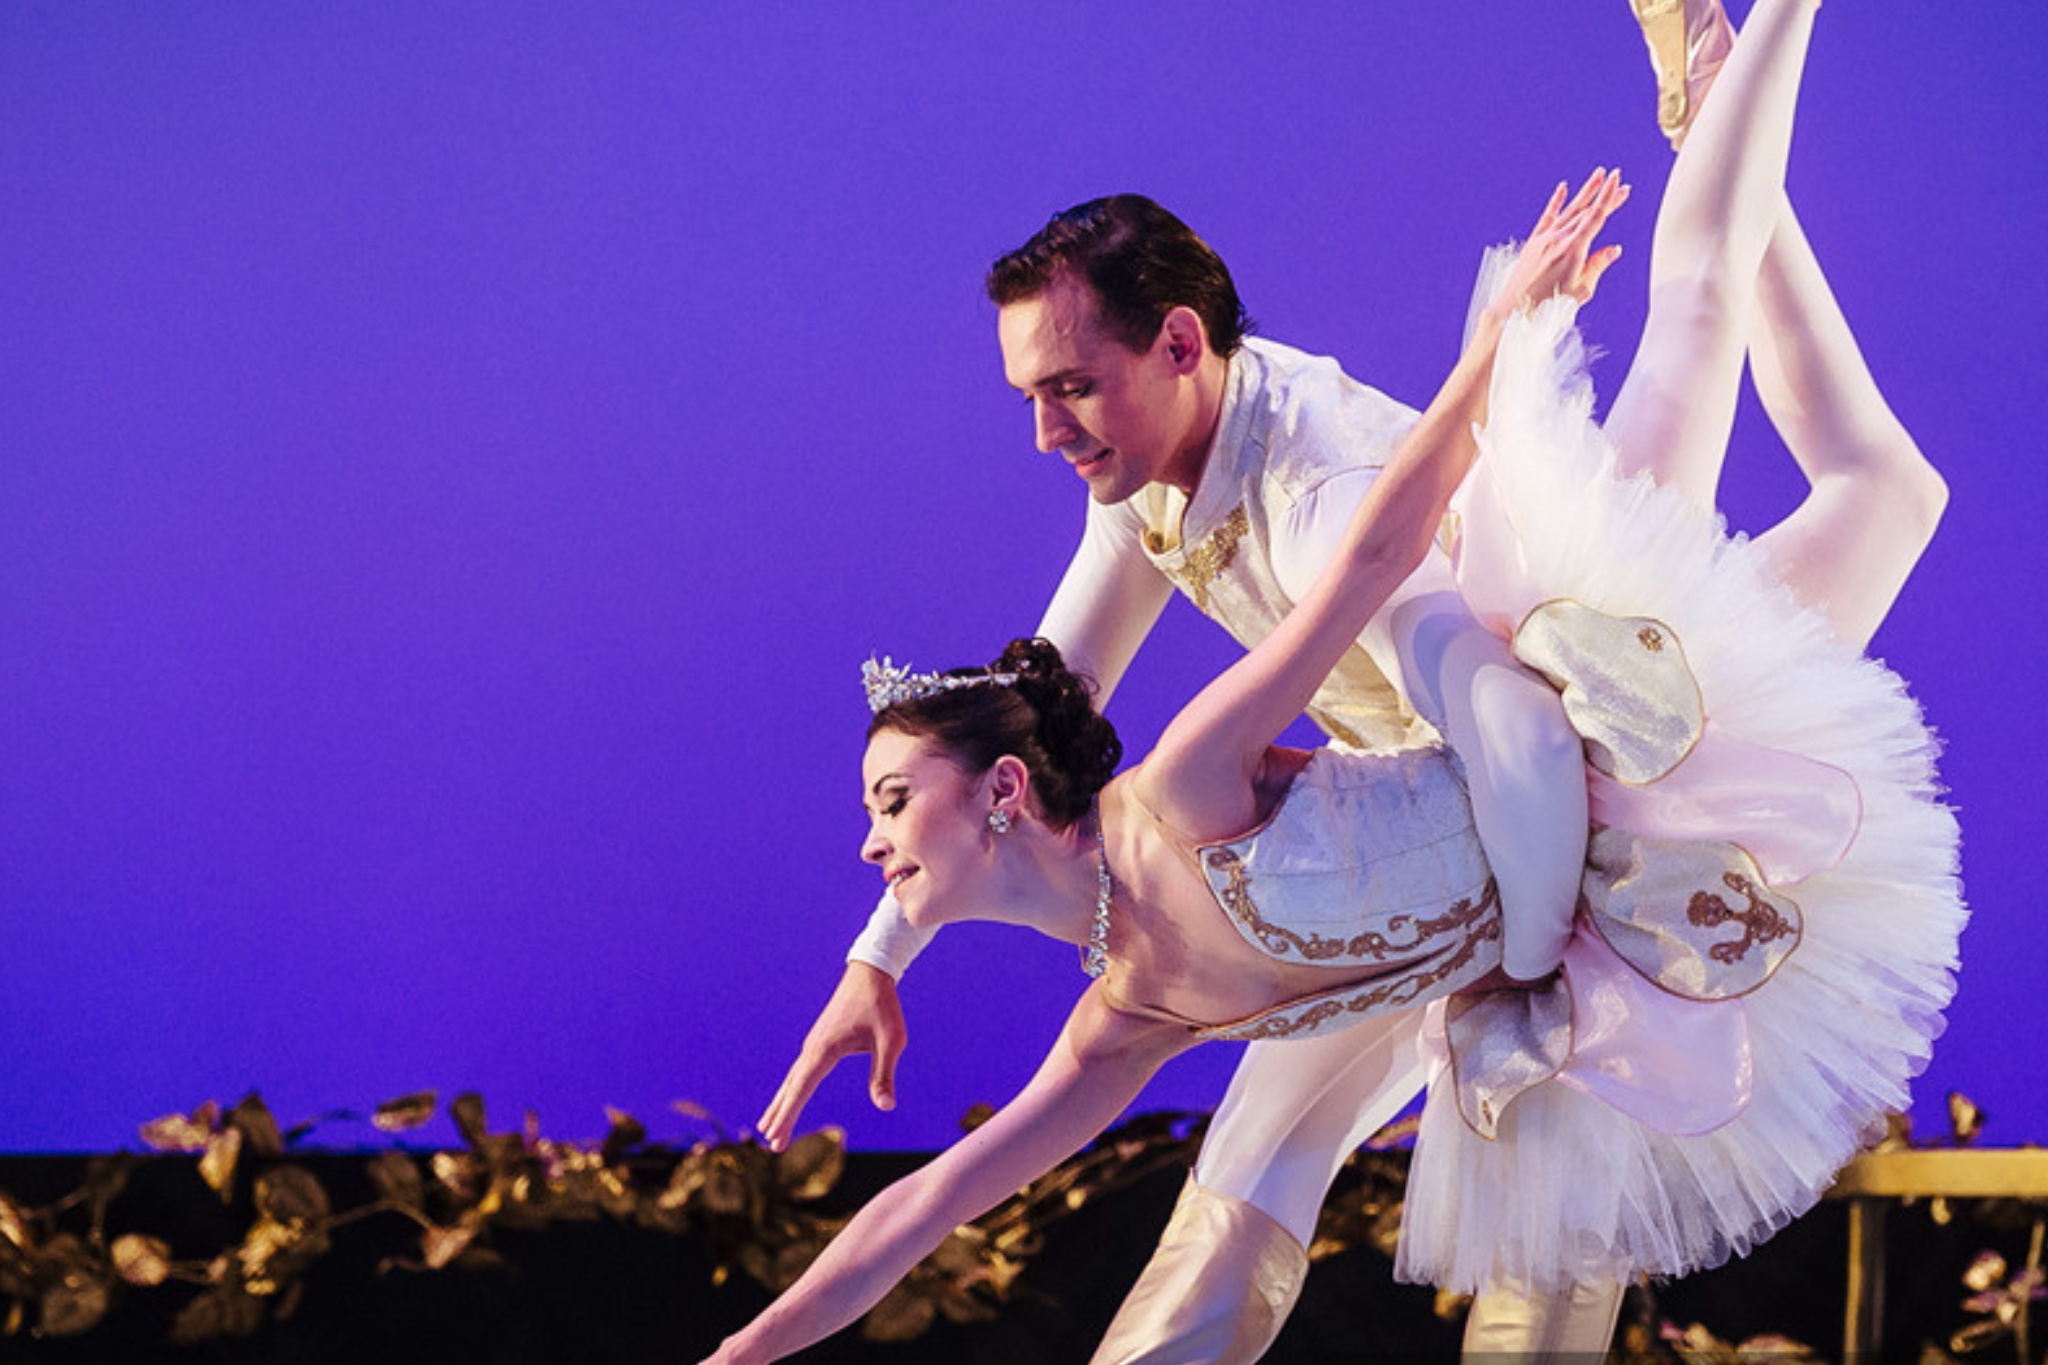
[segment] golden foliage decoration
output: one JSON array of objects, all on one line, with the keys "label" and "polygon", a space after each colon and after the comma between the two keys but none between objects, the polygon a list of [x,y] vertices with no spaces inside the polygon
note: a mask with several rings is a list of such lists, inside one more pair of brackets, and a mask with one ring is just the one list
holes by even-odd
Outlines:
[{"label": "golden foliage decoration", "polygon": [[[194,1155],[200,1176],[232,1213],[246,1210],[235,1243],[204,1259],[176,1260],[168,1240],[137,1229],[108,1237],[106,1211],[125,1186],[138,1158],[123,1153],[91,1160],[82,1188],[44,1208],[28,1208],[0,1190],[0,1335],[72,1336],[92,1330],[129,1294],[186,1291],[169,1335],[179,1345],[245,1337],[297,1310],[309,1268],[331,1250],[336,1230],[377,1215],[408,1219],[419,1228],[415,1255],[386,1259],[385,1272],[428,1272],[498,1264],[489,1248],[494,1231],[609,1218],[705,1242],[718,1284],[738,1272],[779,1293],[797,1278],[847,1221],[816,1206],[837,1187],[847,1166],[843,1132],[833,1127],[807,1134],[779,1154],[733,1136],[702,1106],[678,1101],[676,1110],[716,1134],[684,1150],[649,1146],[646,1126],[622,1111],[608,1110],[609,1131],[597,1144],[545,1138],[531,1112],[515,1132],[492,1132],[481,1096],[461,1093],[442,1106],[432,1091],[385,1101],[367,1115],[343,1109],[284,1131],[257,1093],[226,1109],[214,1101],[142,1124],[140,1138],[154,1152]],[[1200,1119],[1190,1115],[1152,1115],[1131,1121],[947,1240],[862,1325],[872,1340],[907,1340],[936,1322],[993,1318],[1050,1224],[1099,1196],[1167,1165],[1191,1161]],[[415,1131],[445,1111],[462,1141],[457,1148],[427,1152],[390,1148],[366,1159],[374,1200],[339,1210],[314,1172],[289,1160],[289,1148],[324,1121],[354,1120],[391,1135]]]},{"label": "golden foliage decoration", "polygon": [[[379,1104],[369,1115],[339,1110],[284,1132],[256,1093],[224,1111],[215,1101],[143,1124],[140,1136],[152,1150],[197,1155],[199,1174],[243,1223],[236,1243],[203,1260],[176,1260],[166,1239],[136,1229],[108,1236],[108,1209],[124,1191],[138,1159],[121,1153],[88,1160],[81,1188],[46,1207],[30,1208],[0,1190],[0,1335],[74,1336],[92,1330],[129,1295],[187,1291],[170,1336],[182,1345],[250,1335],[299,1307],[309,1268],[331,1250],[335,1231],[368,1217],[401,1217],[418,1227],[415,1254],[387,1259],[381,1271],[426,1273],[503,1264],[491,1247],[494,1232],[606,1219],[698,1239],[709,1250],[715,1284],[741,1273],[778,1293],[800,1276],[847,1220],[819,1208],[847,1167],[843,1133],[831,1127],[803,1136],[780,1155],[730,1133],[702,1106],[678,1101],[675,1110],[715,1135],[684,1149],[649,1145],[646,1127],[626,1112],[608,1109],[609,1132],[596,1144],[549,1140],[530,1111],[515,1131],[491,1132],[481,1096],[459,1093],[444,1107],[462,1142],[448,1150],[385,1149],[366,1160],[373,1201],[339,1210],[314,1172],[289,1159],[290,1146],[322,1122],[346,1118],[394,1135],[416,1131],[442,1112],[437,1094],[424,1091]],[[861,1333],[873,1341],[911,1340],[938,1322],[980,1322],[998,1316],[1051,1226],[1106,1195],[1165,1169],[1191,1165],[1207,1116],[1158,1112],[1130,1120],[949,1237],[864,1318]],[[2043,1268],[2048,1209],[2018,1200],[1978,1200],[1970,1214],[1978,1224],[2032,1228],[2027,1263],[2016,1270],[1988,1252],[1966,1273],[1964,1310],[1978,1316],[1934,1356],[1946,1362],[1999,1346],[2031,1365],[2030,1307],[2048,1294]],[[1391,1257],[1402,1214],[1412,1122],[1386,1130],[1346,1162],[1320,1217],[1310,1255],[1317,1260],[1362,1246]],[[1810,1348],[1776,1335],[1729,1344],[1698,1323],[1680,1327],[1658,1316],[1653,1296],[1638,1288],[1644,1308],[1622,1327],[1627,1358],[1678,1365],[1816,1360]],[[1982,1115],[1958,1096],[1951,1104],[1952,1142],[1974,1141]],[[1467,1307],[1461,1296],[1438,1295],[1437,1312],[1451,1318]],[[1902,1120],[1883,1145],[1914,1145]],[[978,1105],[962,1121],[970,1131],[993,1112]]]}]

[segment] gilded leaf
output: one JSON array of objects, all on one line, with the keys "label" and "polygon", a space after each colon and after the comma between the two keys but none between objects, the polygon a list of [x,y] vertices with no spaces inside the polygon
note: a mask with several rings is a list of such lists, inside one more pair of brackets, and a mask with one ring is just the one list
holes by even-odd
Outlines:
[{"label": "gilded leaf", "polygon": [[935,1320],[936,1308],[930,1298],[914,1289],[909,1281],[897,1284],[862,1320],[861,1335],[868,1340],[882,1342],[900,1342],[914,1339],[925,1332]]},{"label": "gilded leaf", "polygon": [[173,1322],[170,1336],[175,1344],[193,1344],[220,1339],[225,1336],[249,1337],[263,1322],[263,1303],[233,1284],[217,1285],[188,1303]]},{"label": "gilded leaf", "polygon": [[1974,1142],[1981,1132],[1985,1122],[1985,1115],[1977,1105],[1959,1092],[1950,1092],[1947,1098],[1951,1130],[1957,1145],[1968,1145]]},{"label": "gilded leaf", "polygon": [[331,1208],[329,1197],[316,1178],[301,1166],[281,1165],[267,1170],[256,1179],[254,1200],[258,1211],[267,1217],[284,1224],[317,1222],[327,1217]]},{"label": "gilded leaf", "polygon": [[449,1112],[466,1144],[473,1148],[481,1147],[487,1135],[484,1106],[481,1096],[474,1092],[463,1092],[451,1102]]},{"label": "gilded leaf", "polygon": [[416,1161],[402,1152],[387,1149],[367,1164],[367,1172],[381,1199],[409,1208],[418,1209],[424,1203],[424,1182]]},{"label": "gilded leaf", "polygon": [[630,1150],[645,1143],[648,1135],[644,1125],[628,1113],[608,1106],[606,1112],[610,1127],[601,1149],[602,1158],[607,1164],[617,1160]]},{"label": "gilded leaf", "polygon": [[155,1151],[199,1152],[208,1146],[218,1126],[219,1110],[216,1101],[207,1101],[190,1116],[175,1114],[164,1116],[143,1125],[139,1132],[143,1142]]},{"label": "gilded leaf", "polygon": [[284,1149],[282,1137],[275,1119],[258,1093],[252,1091],[227,1114],[227,1123],[244,1133],[246,1147],[258,1156],[271,1157],[281,1155]]},{"label": "gilded leaf", "polygon": [[52,1336],[70,1336],[88,1331],[104,1318],[111,1304],[109,1287],[106,1282],[85,1268],[74,1266],[65,1270],[58,1280],[43,1293],[40,1308],[40,1331]]},{"label": "gilded leaf", "polygon": [[1992,1251],[1984,1251],[1979,1253],[1966,1270],[1963,1276],[1964,1285],[1974,1293],[1981,1293],[2003,1283],[2007,1276],[2008,1266],[2004,1256]]},{"label": "gilded leaf", "polygon": [[408,1095],[379,1104],[370,1121],[380,1132],[399,1133],[415,1130],[430,1121],[436,1110],[437,1092],[429,1090]]},{"label": "gilded leaf", "polygon": [[702,1195],[705,1208],[715,1214],[738,1214],[746,1211],[750,1203],[750,1193],[747,1182],[728,1151],[721,1150],[713,1153],[705,1171]]},{"label": "gilded leaf", "polygon": [[217,1340],[225,1334],[226,1313],[222,1296],[214,1291],[200,1295],[186,1304],[173,1321],[169,1336],[174,1344],[191,1345]]},{"label": "gilded leaf", "polygon": [[996,1316],[995,1308],[979,1296],[958,1285],[952,1285],[939,1295],[936,1304],[937,1310],[951,1322],[966,1323],[991,1320]]},{"label": "gilded leaf", "polygon": [[83,1188],[90,1208],[94,1226],[99,1227],[103,1223],[107,1207],[126,1189],[136,1159],[124,1152],[92,1158],[86,1165]]},{"label": "gilded leaf", "polygon": [[273,1273],[273,1262],[286,1256],[300,1241],[302,1234],[299,1225],[281,1223],[267,1218],[260,1218],[252,1225],[235,1253],[240,1272],[241,1287],[250,1295],[265,1296],[273,1294],[279,1289],[279,1279]]},{"label": "gilded leaf", "polygon": [[827,1127],[797,1139],[779,1159],[779,1174],[792,1199],[806,1202],[820,1198],[834,1188],[843,1174],[845,1163],[844,1130],[834,1127]]},{"label": "gilded leaf", "polygon": [[4,1194],[0,1192],[0,1238],[25,1250],[33,1248],[33,1240],[28,1213]]},{"label": "gilded leaf", "polygon": [[230,1197],[232,1184],[244,1139],[242,1129],[230,1127],[213,1134],[205,1145],[205,1152],[199,1164],[199,1172],[208,1185],[218,1193],[225,1203]]},{"label": "gilded leaf", "polygon": [[957,1228],[928,1257],[926,1263],[947,1276],[956,1277],[972,1274],[979,1269],[985,1242],[978,1231],[970,1225]]},{"label": "gilded leaf", "polygon": [[685,1209],[692,1199],[705,1184],[710,1163],[706,1150],[699,1148],[691,1152],[678,1162],[665,1189],[656,1202],[658,1208],[667,1211],[680,1211]]},{"label": "gilded leaf", "polygon": [[779,1293],[794,1283],[817,1257],[823,1245],[809,1241],[799,1241],[783,1246],[775,1255],[772,1270],[772,1278],[766,1282],[769,1288]]},{"label": "gilded leaf", "polygon": [[1042,1239],[1035,1228],[1029,1222],[1017,1222],[1005,1228],[993,1238],[993,1244],[999,1251],[1020,1256],[1028,1256],[1035,1253],[1040,1247]]},{"label": "gilded leaf", "polygon": [[686,1100],[676,1100],[671,1103],[672,1109],[682,1115],[709,1127],[722,1136],[725,1130],[714,1114],[702,1105]]},{"label": "gilded leaf", "polygon": [[1894,1112],[1886,1116],[1886,1135],[1878,1141],[1873,1150],[1880,1151],[1904,1150],[1913,1147],[1910,1115],[1900,1112]]},{"label": "gilded leaf", "polygon": [[113,1244],[110,1253],[114,1269],[121,1279],[132,1285],[149,1286],[161,1284],[168,1278],[170,1267],[169,1244],[158,1238],[134,1234],[119,1237]]},{"label": "gilded leaf", "polygon": [[959,1123],[963,1131],[971,1132],[984,1124],[994,1116],[995,1111],[993,1107],[985,1103],[978,1103],[970,1107]]},{"label": "gilded leaf", "polygon": [[473,1198],[480,1173],[476,1159],[469,1154],[438,1151],[431,1156],[431,1166],[435,1180],[456,1197],[464,1200]]},{"label": "gilded leaf", "polygon": [[430,1227],[422,1235],[422,1252],[425,1263],[430,1269],[442,1269],[463,1253],[475,1239],[481,1229],[481,1223],[466,1217],[462,1223],[448,1227]]}]

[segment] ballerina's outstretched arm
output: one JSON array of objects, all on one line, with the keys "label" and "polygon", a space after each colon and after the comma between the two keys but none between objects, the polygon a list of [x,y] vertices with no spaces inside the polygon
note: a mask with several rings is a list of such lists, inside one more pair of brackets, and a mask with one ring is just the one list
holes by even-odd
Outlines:
[{"label": "ballerina's outstretched arm", "polygon": [[1122,1112],[1166,1059],[1194,1045],[1193,1035],[1183,1026],[1141,1018],[1112,1008],[1102,981],[1084,993],[1041,1067],[1016,1098],[930,1163],[876,1195],[834,1239],[796,1282],[756,1319],[724,1342],[705,1365],[765,1365],[814,1344],[856,1320],[956,1228],[989,1210],[1099,1134]]}]

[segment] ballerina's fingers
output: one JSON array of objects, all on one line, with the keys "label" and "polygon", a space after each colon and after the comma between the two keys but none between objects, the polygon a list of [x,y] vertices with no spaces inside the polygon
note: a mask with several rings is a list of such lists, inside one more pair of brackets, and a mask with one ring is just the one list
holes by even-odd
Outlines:
[{"label": "ballerina's fingers", "polygon": [[1561,202],[1565,187],[1560,184],[1524,247],[1524,267],[1517,272],[1529,285],[1519,296],[1522,301],[1534,302],[1563,292],[1582,302],[1591,296],[1600,278],[1622,252],[1618,245],[1592,251],[1592,243],[1610,215],[1628,199],[1631,188],[1621,181],[1619,170],[1597,169],[1567,203]]}]

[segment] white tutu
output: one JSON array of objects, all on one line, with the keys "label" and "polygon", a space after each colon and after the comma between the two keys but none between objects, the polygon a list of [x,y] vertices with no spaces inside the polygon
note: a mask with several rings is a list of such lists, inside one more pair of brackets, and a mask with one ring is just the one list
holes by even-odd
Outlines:
[{"label": "white tutu", "polygon": [[[1472,1091],[1461,1097],[1442,1005],[1432,1007],[1438,1058],[1411,1171],[1396,1275],[1469,1292],[1494,1284],[1548,1293],[1566,1282],[1685,1273],[1742,1253],[1813,1205],[1848,1159],[1882,1132],[1887,1113],[1908,1106],[1908,1081],[1924,1067],[1950,997],[1964,912],[1956,872],[1957,828],[1934,779],[1935,742],[1896,675],[1834,642],[1825,623],[1777,583],[1765,554],[1674,490],[1616,477],[1613,452],[1591,419],[1591,394],[1570,304],[1558,301],[1512,323],[1497,361],[1482,460],[1460,498],[1460,584],[1477,615],[1510,636],[1537,604],[1564,598],[1608,617],[1643,617],[1677,637],[1704,710],[1705,726],[1738,753],[1768,753],[1838,780],[1857,815],[1825,867],[1779,885],[1769,853],[1757,854],[1758,882],[1792,902],[1798,923],[1781,960],[1731,998],[1705,1005],[1648,992],[1742,1043],[1721,1077],[1737,1100],[1704,1120],[1684,1115],[1685,1070],[1704,1063],[1647,1029],[1608,1044],[1605,1075],[1671,1090],[1632,1115],[1570,1068],[1527,1085],[1477,1121]],[[1575,955],[1551,1004],[1570,1009],[1569,1049],[1590,1051],[1600,1025]],[[1782,788],[1743,814],[1766,842],[1774,812],[1799,806]],[[1582,905],[1574,946],[1612,958],[1608,942]],[[1626,809],[1600,806],[1596,780],[1596,824],[1624,825]],[[1750,851],[1744,839],[1723,833],[1724,847]]]}]

